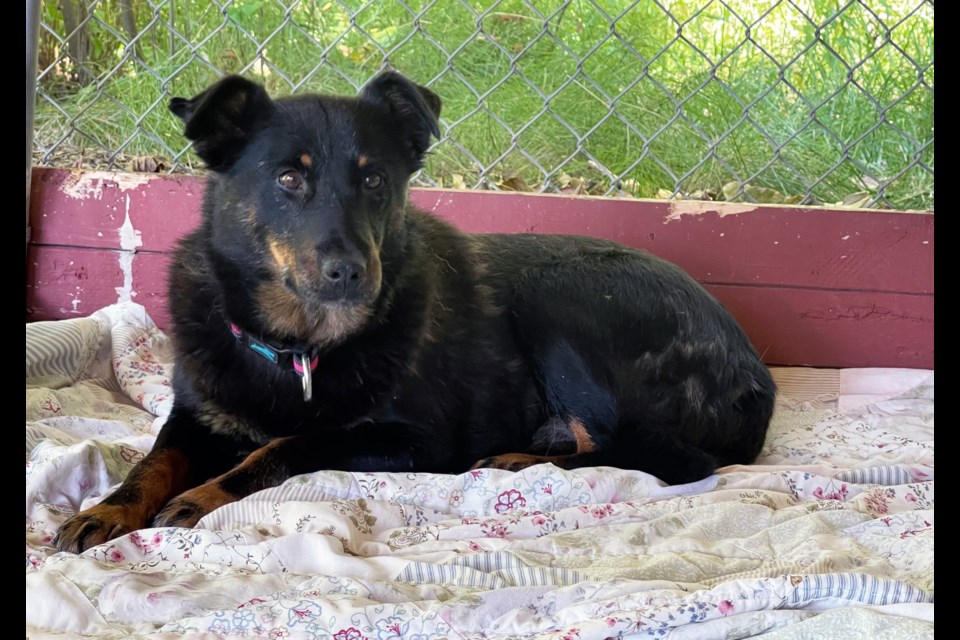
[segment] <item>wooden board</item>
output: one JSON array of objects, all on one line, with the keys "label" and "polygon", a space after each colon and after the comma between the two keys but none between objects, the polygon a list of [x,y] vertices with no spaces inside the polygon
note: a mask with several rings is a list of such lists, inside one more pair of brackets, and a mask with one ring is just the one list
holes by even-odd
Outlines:
[{"label": "wooden board", "polygon": [[[655,201],[464,191],[413,190],[412,202],[470,232],[573,233],[607,238],[648,250],[683,267],[723,302],[739,320],[768,363],[785,365],[933,367],[933,218],[931,214],[714,203]],[[84,316],[121,298],[142,303],[162,328],[169,322],[165,302],[167,255],[178,238],[197,226],[204,182],[194,177],[35,169],[31,197],[31,245],[28,252],[27,320]]]}]

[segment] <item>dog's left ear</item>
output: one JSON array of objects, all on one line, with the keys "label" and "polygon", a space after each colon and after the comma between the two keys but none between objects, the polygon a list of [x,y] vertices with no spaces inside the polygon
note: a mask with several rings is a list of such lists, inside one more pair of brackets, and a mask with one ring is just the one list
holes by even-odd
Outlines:
[{"label": "dog's left ear", "polygon": [[360,96],[361,101],[382,108],[386,107],[393,116],[399,121],[411,151],[418,162],[422,159],[430,144],[430,136],[440,138],[439,119],[441,108],[441,100],[437,95],[428,89],[414,83],[395,71],[388,71],[378,75],[366,86]]}]

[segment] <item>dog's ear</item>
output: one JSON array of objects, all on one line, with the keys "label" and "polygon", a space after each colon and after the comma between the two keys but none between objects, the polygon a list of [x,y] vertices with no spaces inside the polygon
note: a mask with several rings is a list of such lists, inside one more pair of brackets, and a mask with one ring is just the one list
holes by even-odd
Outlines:
[{"label": "dog's ear", "polygon": [[251,132],[273,110],[273,103],[262,86],[239,76],[234,75],[226,77],[191,99],[176,97],[169,102],[169,109],[185,123],[184,135],[194,142],[194,151],[212,170],[223,171],[230,167],[247,141]]},{"label": "dog's ear", "polygon": [[385,108],[398,120],[408,145],[417,162],[421,161],[430,144],[430,136],[440,138],[439,121],[441,101],[437,95],[428,89],[414,83],[395,71],[386,71],[374,78],[364,89],[360,97],[361,101],[381,108]]}]

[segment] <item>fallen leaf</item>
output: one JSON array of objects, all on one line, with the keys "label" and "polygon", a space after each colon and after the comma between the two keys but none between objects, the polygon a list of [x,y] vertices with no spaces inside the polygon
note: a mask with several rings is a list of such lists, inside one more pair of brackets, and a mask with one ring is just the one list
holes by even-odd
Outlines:
[{"label": "fallen leaf", "polygon": [[565,188],[561,189],[561,193],[576,195],[587,195],[587,186],[582,178],[576,177],[572,177]]},{"label": "fallen leaf", "polygon": [[731,201],[738,196],[738,193],[741,187],[740,183],[736,181],[725,183],[722,188],[722,193],[726,201]]},{"label": "fallen leaf", "polygon": [[498,183],[498,188],[505,191],[526,192],[530,191],[530,187],[521,176],[514,176]]},{"label": "fallen leaf", "polygon": [[748,195],[756,202],[762,204],[782,204],[787,196],[774,189],[763,187],[758,187],[748,184],[744,186],[744,192]]},{"label": "fallen leaf", "polygon": [[571,176],[566,173],[562,173],[555,178],[550,179],[555,185],[561,189],[566,188],[570,183],[572,179]]},{"label": "fallen leaf", "polygon": [[838,206],[846,208],[868,208],[874,197],[870,192],[861,191],[845,196],[842,201],[835,203],[835,206]]},{"label": "fallen leaf", "polygon": [[[803,196],[797,195],[788,196],[775,189],[748,184],[742,184],[737,181],[732,181],[722,186],[722,193],[726,201],[733,202],[753,202],[761,204],[794,204],[803,200]],[[740,191],[742,185],[742,193]]]},{"label": "fallen leaf", "polygon": [[156,173],[165,169],[166,168],[162,160],[151,156],[138,156],[133,158],[132,162],[130,164],[130,170],[134,172]]},{"label": "fallen leaf", "polygon": [[602,195],[606,192],[606,188],[603,184],[599,182],[594,180],[590,180],[586,186],[586,190],[589,195]]}]

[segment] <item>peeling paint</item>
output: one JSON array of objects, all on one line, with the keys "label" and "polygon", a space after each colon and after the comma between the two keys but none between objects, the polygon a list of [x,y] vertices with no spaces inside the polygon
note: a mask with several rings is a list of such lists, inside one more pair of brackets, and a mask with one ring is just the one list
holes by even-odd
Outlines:
[{"label": "peeling paint", "polygon": [[134,228],[130,219],[130,197],[128,194],[125,199],[126,201],[124,221],[118,230],[121,249],[127,251],[133,251],[138,247],[142,246],[142,233]]},{"label": "peeling paint", "polygon": [[117,303],[130,302],[137,294],[133,289],[133,270],[132,270],[135,253],[131,251],[121,251],[119,254],[119,264],[123,277],[123,286],[114,288],[118,296]]},{"label": "peeling paint", "polygon": [[71,173],[59,187],[60,191],[73,198],[83,200],[92,198],[98,200],[102,199],[105,187],[113,186],[121,191],[126,191],[147,184],[154,176],[142,173],[123,173],[99,171]]},{"label": "peeling paint", "polygon": [[119,266],[123,277],[123,286],[114,288],[118,296],[117,302],[129,302],[137,294],[133,289],[133,262],[136,248],[143,245],[141,232],[133,227],[129,214],[130,204],[130,198],[127,194],[125,201],[125,220],[118,230],[121,250],[118,255]]},{"label": "peeling paint", "polygon": [[759,206],[752,204],[726,203],[719,203],[707,201],[689,201],[680,200],[671,202],[669,214],[665,218],[663,223],[667,224],[672,221],[679,221],[683,215],[698,216],[710,212],[717,213],[719,217],[753,212],[757,210]]},{"label": "peeling paint", "polygon": [[875,305],[867,307],[854,306],[837,309],[830,307],[826,309],[811,309],[800,313],[800,318],[830,321],[843,320],[855,320],[859,321],[867,319],[878,320],[901,320],[920,323],[932,323],[933,318],[923,315],[912,314],[907,311],[900,311],[891,309],[879,308]]}]

